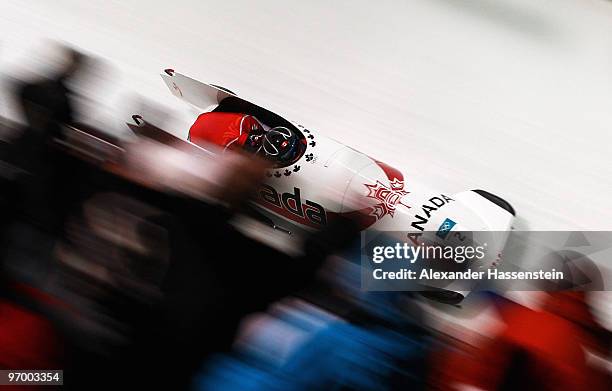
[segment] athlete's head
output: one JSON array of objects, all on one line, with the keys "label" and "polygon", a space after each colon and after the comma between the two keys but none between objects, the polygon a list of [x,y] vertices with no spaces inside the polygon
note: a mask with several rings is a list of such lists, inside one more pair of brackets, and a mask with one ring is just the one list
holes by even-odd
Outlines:
[{"label": "athlete's head", "polygon": [[286,127],[279,126],[271,129],[265,133],[263,141],[263,149],[267,158],[279,162],[285,162],[293,160],[299,149],[299,141],[297,135],[292,131]]},{"label": "athlete's head", "polygon": [[264,135],[260,133],[252,133],[254,134],[249,134],[244,144],[243,148],[248,152],[255,153],[259,152],[262,148],[262,144],[264,139]]}]

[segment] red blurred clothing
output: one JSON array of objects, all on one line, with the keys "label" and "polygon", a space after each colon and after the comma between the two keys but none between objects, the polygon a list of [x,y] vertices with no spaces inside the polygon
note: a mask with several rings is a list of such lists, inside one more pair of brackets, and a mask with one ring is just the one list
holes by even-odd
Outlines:
[{"label": "red blurred clothing", "polygon": [[42,317],[8,301],[0,300],[0,368],[7,369],[51,369],[57,367],[57,353],[58,337],[50,323]]},{"label": "red blurred clothing", "polygon": [[263,127],[254,116],[237,113],[215,112],[208,112],[200,115],[191,127],[189,133],[189,140],[196,144],[203,142],[218,145],[224,148],[231,148],[242,147],[245,143],[248,137],[252,132],[263,133]]},{"label": "red blurred clothing", "polygon": [[[0,299],[0,369],[63,369],[63,351],[61,339],[50,321],[43,316],[16,303],[5,299]],[[17,293],[26,299],[45,305],[56,305],[54,299],[31,287],[17,285],[13,287]],[[58,388],[51,386],[31,386],[0,386],[0,390],[53,390]]]},{"label": "red blurred clothing", "polygon": [[435,357],[435,369],[432,381],[435,389],[454,389],[457,384],[469,385],[485,390],[511,389],[566,390],[611,390],[610,376],[588,365],[584,348],[597,349],[600,343],[593,332],[599,327],[590,312],[583,294],[576,292],[552,293],[542,311],[535,311],[519,305],[506,303],[499,311],[506,325],[493,339],[487,340],[473,348],[451,349]]},{"label": "red blurred clothing", "polygon": [[[50,369],[57,368],[61,364],[62,346],[61,338],[50,321],[40,314],[20,304],[8,299],[0,298],[0,369]],[[58,308],[64,306],[61,302],[49,295],[33,287],[22,284],[10,284],[10,289],[17,295],[23,298],[25,302],[37,303],[41,306]]]}]

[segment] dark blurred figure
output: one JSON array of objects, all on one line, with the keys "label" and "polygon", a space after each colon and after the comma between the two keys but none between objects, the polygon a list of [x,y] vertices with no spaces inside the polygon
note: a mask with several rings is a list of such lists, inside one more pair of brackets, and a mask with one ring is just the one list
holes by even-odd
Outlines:
[{"label": "dark blurred figure", "polygon": [[69,206],[76,197],[78,184],[79,164],[67,155],[58,151],[56,141],[62,139],[62,127],[73,123],[75,112],[72,94],[68,82],[80,71],[87,66],[90,59],[75,49],[63,46],[60,50],[64,52],[65,64],[56,72],[34,80],[19,82],[15,89],[15,96],[26,121],[26,126],[15,141],[9,161],[30,174],[22,180],[21,205],[24,216],[41,229],[55,233],[60,231]]},{"label": "dark blurred figure", "polygon": [[230,351],[240,323],[246,315],[263,310],[270,304],[311,284],[317,271],[327,256],[340,249],[357,235],[357,228],[347,221],[336,221],[323,231],[313,234],[303,246],[303,255],[296,257],[289,256],[243,235],[237,231],[228,223],[226,211],[209,205],[184,203],[182,210],[174,209],[171,214],[159,217],[155,222],[167,229],[170,246],[170,267],[163,285],[164,296],[159,307],[159,316],[145,325],[148,336],[142,350],[149,357],[155,357],[155,362],[148,363],[159,376],[156,380],[156,384],[166,381],[165,386],[176,389],[187,387],[202,362],[214,353]]},{"label": "dark blurred figure", "polygon": [[72,123],[74,116],[74,107],[70,96],[71,92],[67,83],[86,63],[86,57],[76,49],[65,47],[65,65],[54,74],[48,75],[44,78],[23,83],[18,89],[17,93],[24,115],[31,130],[39,131],[36,135],[27,135],[32,140],[42,140],[49,141],[53,137],[60,137],[60,125]]}]

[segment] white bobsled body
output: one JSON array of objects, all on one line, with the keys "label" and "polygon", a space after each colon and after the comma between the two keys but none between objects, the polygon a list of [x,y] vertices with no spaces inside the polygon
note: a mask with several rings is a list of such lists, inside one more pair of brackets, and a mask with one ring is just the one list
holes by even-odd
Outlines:
[{"label": "white bobsled body", "polygon": [[496,236],[493,243],[489,237],[489,253],[497,256],[503,248],[514,217],[514,212],[509,204],[487,192],[471,190],[453,194],[430,188],[426,185],[404,176],[401,170],[389,166],[330,138],[324,136],[316,130],[286,120],[279,116],[234,95],[231,91],[199,82],[169,69],[162,76],[172,94],[205,111],[220,110],[229,98],[237,107],[252,108],[251,113],[267,126],[279,126],[265,121],[283,121],[282,126],[290,126],[306,140],[306,149],[298,160],[287,166],[273,168],[267,171],[266,180],[259,191],[259,197],[254,203],[259,210],[273,221],[275,225],[291,232],[320,228],[339,215],[357,215],[364,229],[368,228],[380,231],[407,232],[448,231],[442,240],[453,240],[453,236],[463,231],[484,231]]}]

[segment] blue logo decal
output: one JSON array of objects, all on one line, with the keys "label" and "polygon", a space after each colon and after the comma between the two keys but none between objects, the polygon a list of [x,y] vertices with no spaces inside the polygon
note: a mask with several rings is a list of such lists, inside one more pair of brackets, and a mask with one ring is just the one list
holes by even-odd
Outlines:
[{"label": "blue logo decal", "polygon": [[439,228],[436,235],[441,238],[444,239],[448,236],[448,234],[456,224],[452,219],[446,218]]}]

